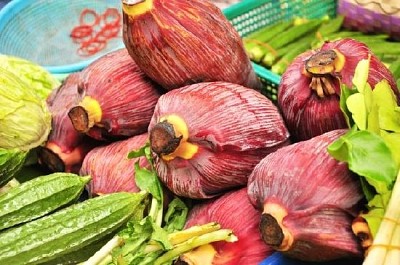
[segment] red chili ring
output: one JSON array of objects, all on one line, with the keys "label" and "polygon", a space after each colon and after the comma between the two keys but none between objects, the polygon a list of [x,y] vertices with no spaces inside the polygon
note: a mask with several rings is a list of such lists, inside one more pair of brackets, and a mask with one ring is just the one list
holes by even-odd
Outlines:
[{"label": "red chili ring", "polygon": [[86,42],[81,45],[78,50],[78,54],[82,56],[88,56],[96,54],[98,52],[106,47],[106,42],[104,41],[95,41],[91,40],[91,41]]},{"label": "red chili ring", "polygon": [[[104,25],[117,26],[119,26],[120,25],[121,17],[119,10],[115,8],[107,8],[105,12],[102,15],[102,19],[104,23]],[[114,20],[109,20],[110,18]]]},{"label": "red chili ring", "polygon": [[108,39],[116,37],[120,32],[120,27],[111,26],[107,25],[106,25],[95,35],[98,35],[104,37]]},{"label": "red chili ring", "polygon": [[[79,19],[80,26],[81,25],[94,26],[100,23],[101,17],[96,11],[91,9],[85,8],[81,13]],[[91,23],[87,23],[86,18],[91,17],[89,16],[93,16],[94,18],[93,22]]]},{"label": "red chili ring", "polygon": [[94,41],[107,42],[109,38],[108,37],[101,34],[101,31],[97,32],[95,36],[93,38]]},{"label": "red chili ring", "polygon": [[92,35],[93,31],[93,29],[91,26],[85,25],[81,25],[74,27],[70,34],[70,37],[74,39],[79,39],[87,37]]}]

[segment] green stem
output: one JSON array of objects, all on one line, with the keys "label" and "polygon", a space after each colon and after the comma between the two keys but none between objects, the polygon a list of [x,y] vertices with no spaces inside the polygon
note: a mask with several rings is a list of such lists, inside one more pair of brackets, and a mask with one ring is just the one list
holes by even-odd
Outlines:
[{"label": "green stem", "polygon": [[[215,222],[211,222],[213,223],[208,223],[203,225],[199,225],[193,226],[184,230],[175,232],[168,235],[168,239],[171,244],[175,246],[191,239],[192,238],[207,234],[213,232],[214,232],[220,229],[220,225]],[[157,251],[161,249],[161,247],[158,243],[154,242],[155,243],[150,243],[146,246],[145,250],[145,254],[146,253]]]},{"label": "green stem", "polygon": [[222,229],[210,233],[195,237],[183,243],[177,245],[174,248],[155,260],[154,265],[161,265],[167,262],[174,260],[182,254],[191,250],[197,247],[208,244],[213,242],[222,241],[233,242],[237,241],[237,237],[232,233],[232,230],[226,229]]},{"label": "green stem", "polygon": [[163,215],[163,208],[161,203],[153,196],[151,203],[151,206],[149,211],[149,215],[156,224],[161,227],[162,223]]},{"label": "green stem", "polygon": [[155,221],[157,218],[158,212],[157,214],[158,207],[158,203],[157,199],[153,198],[155,197],[153,195],[150,208],[149,213],[148,215]]},{"label": "green stem", "polygon": [[92,265],[107,264],[112,261],[112,258],[110,254],[114,248],[115,248],[122,245],[124,241],[122,241],[124,240],[117,235],[116,235],[109,241],[98,251],[95,254],[82,264],[83,265]]}]

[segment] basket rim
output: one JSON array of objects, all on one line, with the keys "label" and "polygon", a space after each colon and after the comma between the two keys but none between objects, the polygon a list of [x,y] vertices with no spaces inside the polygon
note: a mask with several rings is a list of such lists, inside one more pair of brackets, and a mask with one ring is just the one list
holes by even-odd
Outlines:
[{"label": "basket rim", "polygon": [[[30,4],[35,2],[37,0],[12,0],[5,5],[0,11],[0,33],[6,24],[5,22],[10,21],[15,13],[19,12]],[[81,70],[94,61],[106,53],[102,53],[97,56],[93,57],[92,58],[75,63],[62,65],[58,66],[48,65],[40,65],[51,73],[56,74],[62,74],[76,72]],[[126,47],[122,44],[107,52],[107,53]]]}]

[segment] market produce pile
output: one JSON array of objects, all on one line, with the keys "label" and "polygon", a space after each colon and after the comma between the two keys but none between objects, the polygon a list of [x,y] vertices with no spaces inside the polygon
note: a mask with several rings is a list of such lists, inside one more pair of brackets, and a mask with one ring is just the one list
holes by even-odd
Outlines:
[{"label": "market produce pile", "polygon": [[[0,57],[0,264],[125,264],[256,265],[277,251],[296,260],[317,262],[334,261],[356,264],[400,264],[400,95],[394,63],[388,68],[381,55],[360,39],[346,36],[320,42],[315,32],[338,32],[343,18],[308,20],[288,35],[271,42],[283,47],[290,42],[302,47],[283,70],[276,100],[265,96],[264,85],[253,69],[249,47],[261,47],[242,38],[218,7],[208,1],[151,0],[137,1],[122,0],[124,48],[103,55],[81,71],[72,73],[61,83],[43,68],[33,62],[7,55]],[[290,21],[268,28],[264,33],[269,34],[294,23]],[[282,58],[290,53],[287,49]]]}]

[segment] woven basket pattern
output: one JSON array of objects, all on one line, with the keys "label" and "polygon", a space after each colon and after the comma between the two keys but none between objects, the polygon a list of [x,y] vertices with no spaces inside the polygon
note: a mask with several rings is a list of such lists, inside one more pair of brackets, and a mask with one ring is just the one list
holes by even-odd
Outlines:
[{"label": "woven basket pattern", "polygon": [[277,22],[288,20],[295,17],[319,18],[327,15],[334,16],[336,11],[336,2],[331,0],[297,0],[263,1],[257,0],[262,4],[250,10],[243,10],[243,13],[230,20],[232,23],[242,36],[245,36],[250,33],[267,25],[273,24]]},{"label": "woven basket pattern", "polygon": [[95,10],[99,13],[103,12],[109,7],[113,7],[121,10],[121,0],[116,0],[26,0],[19,1],[20,5],[14,5],[13,8],[7,10],[7,14],[2,16],[0,22],[0,53],[18,56],[38,63],[44,66],[58,66],[74,64],[84,61],[92,60],[96,57],[122,46],[123,45],[121,37],[110,40],[104,50],[90,57],[81,57],[77,52],[79,45],[73,42],[69,35],[74,26],[79,25],[79,16],[83,9],[88,8]]}]

